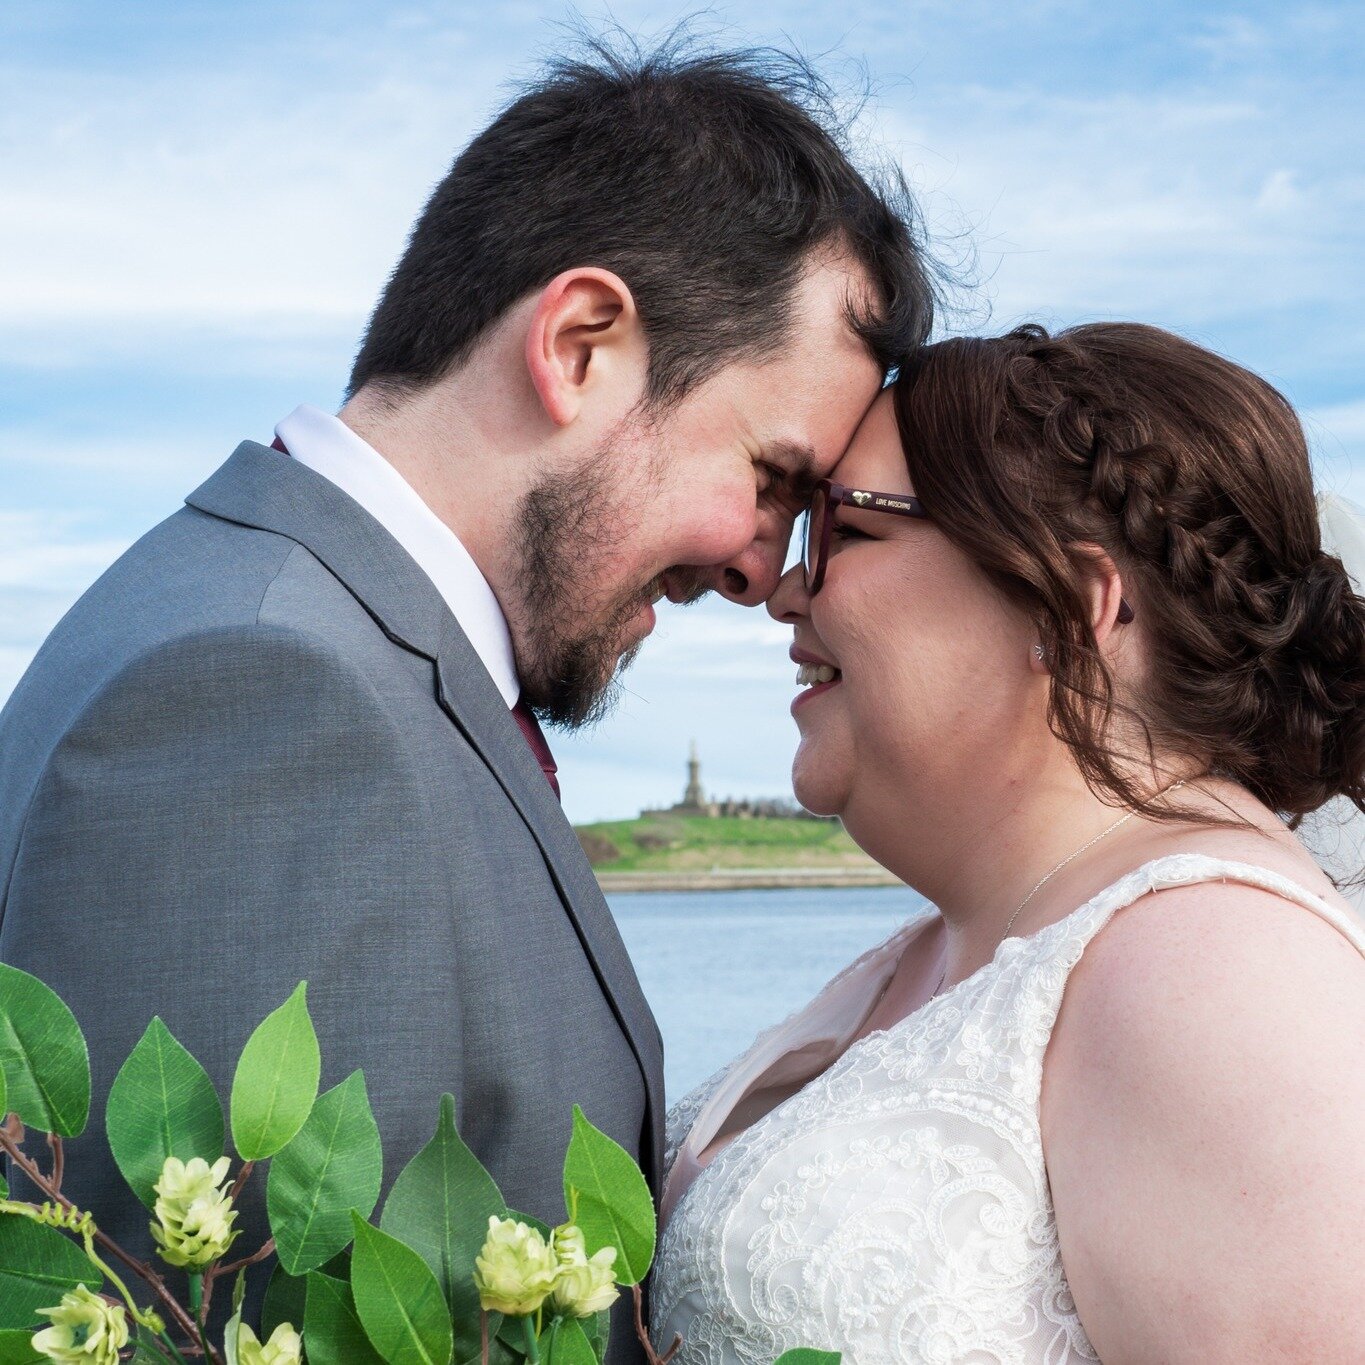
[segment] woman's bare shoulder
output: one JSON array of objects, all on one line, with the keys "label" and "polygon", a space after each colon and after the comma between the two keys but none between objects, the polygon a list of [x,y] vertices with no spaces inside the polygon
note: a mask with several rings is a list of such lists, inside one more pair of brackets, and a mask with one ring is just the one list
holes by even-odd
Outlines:
[{"label": "woman's bare shoulder", "polygon": [[[1354,1173],[1365,1138],[1365,956],[1342,930],[1304,906],[1256,886],[1211,880],[1148,894],[1118,913],[1091,941],[1069,978],[1044,1069],[1043,1137],[1066,1270],[1088,1329],[1103,1359],[1224,1359],[1240,1345],[1246,1359],[1303,1359],[1306,1340],[1317,1352],[1328,1340],[1299,1339],[1282,1355],[1267,1350],[1265,1333],[1281,1330],[1284,1314],[1268,1306],[1279,1295],[1349,1339],[1365,1354],[1365,1308],[1344,1300],[1359,1276],[1340,1259],[1365,1218],[1365,1193]],[[1176,1305],[1157,1322],[1148,1309],[1157,1301]],[[1170,1351],[1177,1338],[1207,1351]],[[1338,1359],[1335,1346],[1313,1358]]]}]

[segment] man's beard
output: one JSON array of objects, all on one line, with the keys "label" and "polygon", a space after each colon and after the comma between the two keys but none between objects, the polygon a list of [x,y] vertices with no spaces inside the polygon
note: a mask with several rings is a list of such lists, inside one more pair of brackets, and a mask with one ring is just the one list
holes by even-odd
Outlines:
[{"label": "man's beard", "polygon": [[[620,700],[619,676],[636,658],[643,640],[622,651],[619,645],[629,624],[660,591],[659,579],[623,590],[603,600],[590,597],[592,568],[608,560],[633,518],[631,505],[613,478],[622,458],[607,446],[579,470],[543,477],[523,498],[514,522],[519,540],[520,635],[515,652],[523,699],[546,723],[574,730],[603,720]],[[698,600],[707,589],[696,570],[676,570],[689,581],[689,600]]]}]

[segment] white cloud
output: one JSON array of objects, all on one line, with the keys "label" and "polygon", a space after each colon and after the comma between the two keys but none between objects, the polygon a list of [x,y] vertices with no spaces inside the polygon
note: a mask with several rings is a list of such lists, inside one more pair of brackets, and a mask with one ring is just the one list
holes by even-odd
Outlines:
[{"label": "white cloud", "polygon": [[1304,305],[1340,305],[1344,297],[1365,296],[1355,266],[1365,187],[1339,131],[1311,139],[1277,128],[1272,113],[1251,99],[1121,93],[1090,99],[1034,88],[960,89],[955,100],[918,99],[906,110],[882,114],[881,127],[915,177],[931,225],[949,248],[968,239],[980,252],[980,272],[1000,323],[1034,315],[1071,320],[1085,316],[1181,319],[1188,328],[1252,311]]},{"label": "white cloud", "polygon": [[101,485],[140,485],[178,501],[219,465],[230,451],[207,434],[188,432],[171,435],[163,431],[150,432],[144,440],[125,436],[59,436],[35,423],[0,428],[0,470],[7,469],[6,479],[13,485],[22,477],[49,476],[56,471],[92,476],[91,488]]},{"label": "white cloud", "polygon": [[1298,174],[1291,169],[1281,168],[1270,173],[1263,182],[1255,200],[1255,208],[1273,213],[1284,213],[1303,210],[1308,206],[1304,195],[1298,183]]},{"label": "white cloud", "polygon": [[1357,399],[1312,409],[1302,414],[1305,428],[1314,459],[1316,482],[1321,489],[1340,494],[1365,507],[1365,397]]},{"label": "white cloud", "polygon": [[[293,374],[322,358],[338,370],[400,248],[414,213],[457,149],[505,95],[506,56],[490,64],[487,30],[533,33],[547,6],[495,5],[478,19],[403,9],[366,27],[254,53],[249,65],[230,55],[191,72],[174,64],[134,75],[14,68],[2,73],[9,96],[0,115],[8,188],[0,207],[0,304],[8,320],[0,360],[32,366],[154,354],[165,365]],[[1249,309],[1340,303],[1350,286],[1365,195],[1346,121],[1304,112],[1287,125],[1272,102],[1229,79],[1216,94],[1119,89],[1104,97],[1080,97],[1068,85],[1028,86],[1013,72],[1005,84],[925,82],[887,92],[878,126],[912,168],[945,251],[976,245],[996,317],[1159,316],[1197,326]],[[1267,29],[1235,15],[1199,23],[1192,39],[1244,64],[1262,61]],[[1032,21],[1048,26],[1080,21],[1066,6],[1040,5]],[[915,11],[930,26],[954,22],[941,4]],[[875,7],[853,5],[849,20],[874,25]],[[974,6],[961,22],[990,27],[991,12]],[[637,4],[642,22],[661,18]]]},{"label": "white cloud", "polygon": [[8,95],[0,115],[0,146],[5,146],[7,192],[0,204],[0,306],[21,334],[46,329],[89,334],[130,324],[140,333],[201,327],[247,330],[258,336],[355,333],[402,244],[415,209],[498,94],[492,74],[464,66],[457,81],[439,58],[459,44],[459,30],[428,35],[417,60],[409,52],[403,66],[358,50],[311,53],[314,63],[303,82],[290,71],[170,68],[120,78],[102,74],[10,69],[2,74]]},{"label": "white cloud", "polygon": [[1232,62],[1263,51],[1271,39],[1264,26],[1243,15],[1220,15],[1206,18],[1188,42],[1191,47],[1223,62]]},{"label": "white cloud", "polygon": [[89,584],[127,548],[127,540],[104,538],[81,538],[81,519],[0,510],[0,706],[18,681],[42,641]]},{"label": "white cloud", "polygon": [[[50,595],[62,596],[83,589],[129,545],[127,539],[107,538],[85,539],[79,535],[85,517],[0,509],[0,592],[24,591],[34,600],[45,600]],[[15,602],[12,597],[0,611],[0,620],[11,619]]]},{"label": "white cloud", "polygon": [[1322,438],[1338,442],[1345,446],[1354,447],[1365,456],[1365,396],[1351,401],[1316,408],[1305,415],[1306,419]]}]

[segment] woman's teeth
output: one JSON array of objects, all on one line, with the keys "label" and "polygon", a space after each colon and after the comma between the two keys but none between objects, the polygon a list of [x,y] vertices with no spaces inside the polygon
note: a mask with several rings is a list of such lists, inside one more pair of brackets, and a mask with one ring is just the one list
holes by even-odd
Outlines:
[{"label": "woman's teeth", "polygon": [[798,685],[809,686],[830,682],[839,677],[839,671],[830,665],[803,663],[799,666],[796,680]]}]

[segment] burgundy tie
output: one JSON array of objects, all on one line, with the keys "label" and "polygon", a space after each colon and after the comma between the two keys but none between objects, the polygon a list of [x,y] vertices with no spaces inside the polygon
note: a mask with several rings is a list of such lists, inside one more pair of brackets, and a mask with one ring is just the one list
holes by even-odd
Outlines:
[{"label": "burgundy tie", "polygon": [[539,764],[557,799],[562,799],[557,774],[557,765],[536,719],[529,708],[520,699],[511,712]]},{"label": "burgundy tie", "polygon": [[[528,707],[519,700],[511,712],[557,799],[562,799],[557,774],[557,765],[536,719]],[[272,448],[286,454],[290,453],[277,435],[272,442]]]}]

